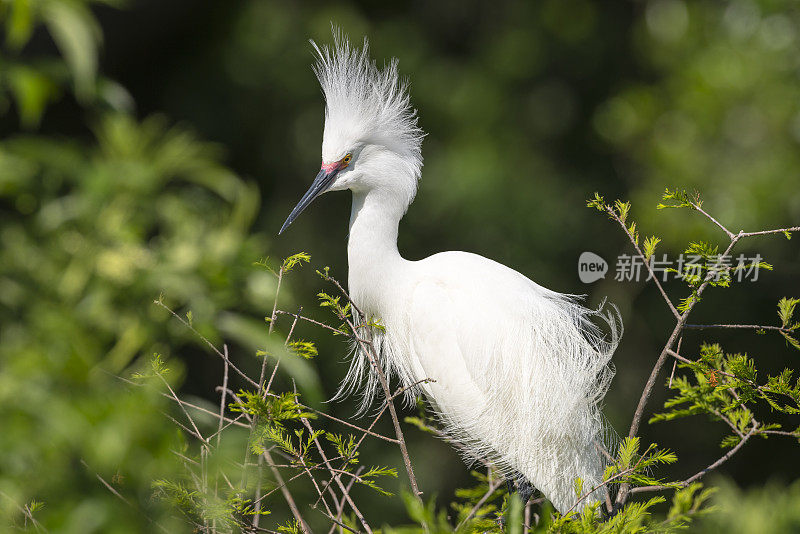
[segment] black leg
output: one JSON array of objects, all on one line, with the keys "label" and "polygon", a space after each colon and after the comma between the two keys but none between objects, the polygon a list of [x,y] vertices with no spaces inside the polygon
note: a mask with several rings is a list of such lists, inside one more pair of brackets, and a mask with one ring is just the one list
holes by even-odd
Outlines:
[{"label": "black leg", "polygon": [[515,490],[515,485],[513,479],[508,479],[506,480],[507,492],[510,494],[514,492]]},{"label": "black leg", "polygon": [[[526,478],[519,474],[518,478],[510,478],[506,480],[506,484],[509,495],[516,491],[524,507],[536,490],[534,487]],[[505,524],[505,517],[498,517],[499,524],[504,528]]]},{"label": "black leg", "polygon": [[527,479],[523,478],[517,485],[517,490],[519,497],[522,502],[523,506],[526,505],[529,500],[533,494],[536,490],[534,487]]},{"label": "black leg", "polygon": [[536,489],[526,478],[519,474],[519,477],[512,479],[510,478],[506,480],[506,484],[509,495],[510,494],[516,491],[524,506],[528,501],[536,490]]}]

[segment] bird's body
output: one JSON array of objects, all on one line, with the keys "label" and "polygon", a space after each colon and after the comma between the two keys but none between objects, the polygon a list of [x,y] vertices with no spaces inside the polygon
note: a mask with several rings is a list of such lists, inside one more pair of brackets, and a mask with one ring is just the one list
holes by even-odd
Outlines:
[{"label": "bird's body", "polygon": [[[418,261],[404,260],[397,248],[398,225],[414,195],[421,165],[419,150],[421,136],[404,87],[397,84],[395,63],[380,72],[368,58],[365,45],[360,53],[339,39],[333,54],[321,50],[317,72],[326,95],[326,130],[323,145],[323,168],[311,189],[288,219],[284,229],[312,199],[327,190],[350,188],[353,192],[348,251],[350,297],[363,314],[380,321],[384,329],[373,329],[374,342],[386,374],[397,377],[405,387],[430,379],[409,390],[409,395],[423,393],[451,439],[460,443],[467,460],[486,459],[508,478],[526,478],[562,512],[576,504],[575,480],[580,477],[586,490],[601,482],[604,465],[604,427],[598,406],[614,372],[608,364],[619,337],[614,317],[582,308],[572,297],[543,288],[516,271],[484,257],[464,252],[443,252]],[[360,392],[367,407],[379,388],[366,356],[357,350],[340,394]],[[611,323],[612,339],[604,342],[600,330],[589,320],[595,315]],[[401,132],[383,128],[381,120]]]}]

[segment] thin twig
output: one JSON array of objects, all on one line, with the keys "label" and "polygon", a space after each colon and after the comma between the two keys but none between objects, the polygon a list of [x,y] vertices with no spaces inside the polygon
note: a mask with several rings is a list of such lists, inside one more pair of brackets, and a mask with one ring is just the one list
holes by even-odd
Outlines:
[{"label": "thin twig", "polygon": [[503,483],[500,478],[493,478],[489,481],[489,485],[487,491],[477,502],[466,516],[456,527],[456,531],[460,530],[469,520],[471,520],[482,506]]},{"label": "thin twig", "polygon": [[738,237],[749,237],[761,235],[775,234],[778,233],[795,232],[800,231],[800,226],[778,229],[750,232],[739,232]]},{"label": "thin twig", "polygon": [[[690,301],[683,313],[679,315],[677,323],[662,350],[650,374],[640,397],[629,431],[628,436],[633,437],[637,435],[644,411],[653,389],[660,371],[669,356],[669,352],[679,336],[694,306],[698,303],[703,292],[713,277],[710,271],[695,293],[695,298]],[[622,483],[617,496],[616,503],[621,506],[626,502],[629,492],[630,484]],[[734,235],[725,251],[719,258],[727,256],[741,237]],[[721,263],[721,258],[713,267],[718,267]]]},{"label": "thin twig", "polygon": [[[209,346],[215,354],[224,359],[227,357],[209,340],[198,331],[182,317],[166,305],[160,300],[155,300],[154,303],[168,311],[171,315],[181,322],[184,326],[190,330]],[[259,385],[230,361],[229,360],[228,363],[232,369],[250,384],[257,387]]]},{"label": "thin twig", "polygon": [[[739,451],[744,444],[756,433],[759,425],[754,422],[750,430],[740,439],[739,443],[731,449],[725,454],[707,467],[679,483],[681,487],[685,487],[689,485],[723,464]],[[674,488],[670,486],[644,486],[631,489],[630,493],[639,493],[657,491]]]},{"label": "thin twig", "polygon": [[784,332],[791,332],[790,328],[779,326],[756,325],[738,324],[686,324],[683,328],[690,329],[741,329],[764,330],[772,330]]},{"label": "thin twig", "polygon": [[304,409],[312,412],[323,417],[339,423],[372,436],[394,444],[400,444],[397,439],[388,437],[364,428],[323,412],[299,403],[297,405]]},{"label": "thin twig", "polygon": [[[136,506],[123,496],[110,484],[101,476],[95,472],[96,477],[111,493],[131,508],[138,509],[138,507]],[[169,531],[162,525],[147,515],[145,513],[144,517],[149,522],[164,532],[168,533]],[[88,471],[93,471],[85,461],[81,458],[80,462]],[[30,517],[32,521],[36,521],[31,515]]]},{"label": "thin twig", "polygon": [[[347,464],[354,456],[365,439],[368,433],[376,424],[386,410],[387,408],[387,403],[384,402],[381,408],[377,414],[373,419],[370,425],[362,434],[359,439],[355,444],[347,457],[343,459],[342,464],[343,467],[347,465]],[[334,480],[333,476],[328,480],[327,485],[330,485]]]},{"label": "thin twig", "polygon": [[658,279],[650,264],[649,259],[642,252],[635,237],[631,233],[625,224],[612,207],[608,206],[606,210],[609,215],[620,225],[634,247],[639,257],[641,257],[644,264],[648,271],[650,278],[654,282],[673,315],[677,319],[681,316],[666,293],[662,285]]},{"label": "thin twig", "polygon": [[[641,396],[634,415],[628,435],[632,437],[637,434],[644,410],[653,388],[658,374],[669,354],[681,359],[682,358],[671,350],[676,338],[686,326],[688,317],[695,305],[699,302],[701,295],[714,277],[713,270],[721,265],[723,257],[727,257],[733,248],[740,239],[753,236],[800,231],[800,227],[794,227],[754,232],[745,232],[741,231],[735,234],[706,212],[696,203],[690,202],[695,209],[705,216],[726,233],[730,239],[730,242],[720,258],[712,268],[694,294],[694,298],[689,302],[684,312],[678,316],[677,323],[659,356],[652,370]],[[626,502],[629,491],[629,484],[622,484],[616,502],[621,506]],[[635,242],[625,226],[613,210],[609,208],[607,210],[621,225],[630,239]],[[738,449],[750,437],[757,426],[757,422],[754,420],[754,427],[730,453]],[[712,325],[716,327],[726,327],[739,328],[734,325]],[[756,325],[741,325],[742,328],[760,327]],[[727,455],[721,458],[720,464],[731,456]],[[781,328],[771,327],[764,330],[781,330]],[[670,308],[674,313],[674,308],[670,301]],[[695,329],[704,325],[694,325]],[[653,280],[660,286],[654,277]],[[712,464],[711,468],[717,467]]]},{"label": "thin twig", "polygon": [[221,434],[223,429],[225,405],[226,405],[226,400],[229,374],[228,353],[227,344],[223,344],[223,351],[225,356],[224,361],[224,368],[223,381],[219,412],[219,424],[217,434],[217,447],[220,447]]},{"label": "thin twig", "polygon": [[41,531],[48,532],[48,531],[38,520],[33,517],[33,514],[27,504],[23,506],[18,504],[13,498],[6,493],[0,490],[0,494],[11,502],[18,510],[22,512],[26,519],[26,527],[27,525],[27,521],[29,518],[37,531]]},{"label": "thin twig", "polygon": [[[325,465],[332,474],[335,481],[342,492],[343,499],[346,500],[368,534],[372,534],[372,530],[358,507],[352,499],[341,480],[340,474],[331,465],[325,454],[324,450],[319,442],[318,438],[314,438],[314,442]],[[307,418],[301,418],[302,422],[313,436],[314,431],[310,423]]]},{"label": "thin twig", "polygon": [[[271,465],[274,463],[268,450],[264,450],[263,455],[274,476],[282,494],[288,505],[293,515],[298,522],[303,532],[307,534],[311,534],[311,531],[300,513],[292,495],[279,472],[278,469]],[[261,497],[256,501],[255,499],[253,504],[257,507],[263,497]]]},{"label": "thin twig", "polygon": [[350,527],[341,521],[339,517],[334,517],[320,510],[320,512],[324,515],[331,521],[335,524],[330,532],[334,530],[337,525],[342,528],[347,530],[355,534],[361,534],[361,532]]},{"label": "thin twig", "polygon": [[163,376],[159,373],[157,376],[160,378],[169,391],[172,397],[178,404],[181,410],[187,418],[194,429],[194,433],[204,444],[208,444],[208,442],[202,435],[195,423],[193,419],[186,410],[182,402],[180,402],[178,397],[172,388]]},{"label": "thin twig", "polygon": [[[386,377],[376,360],[372,345],[368,345],[362,341],[358,341],[362,348],[368,356],[378,376],[385,396],[387,400],[387,404],[394,427],[403,460],[408,476],[412,491],[416,498],[421,501],[420,495],[421,495],[413,469],[403,434]],[[346,318],[346,322],[356,336],[357,334],[356,330],[351,321]],[[337,287],[341,288],[336,281]]]},{"label": "thin twig", "polygon": [[[393,400],[387,379],[381,367],[378,363],[373,344],[369,341],[362,340],[358,335],[358,330],[349,317],[339,317],[344,320],[359,345],[368,358],[379,379],[387,404],[394,427],[395,433],[412,490],[417,500],[421,503],[421,495],[410,458]],[[326,274],[322,277],[336,286],[340,292],[348,301],[360,317],[367,317],[359,308],[336,279]]]},{"label": "thin twig", "polygon": [[723,230],[730,239],[732,239],[736,236],[734,234],[712,216],[704,210],[701,207],[699,202],[695,202],[689,201],[693,208],[702,214],[722,230]]},{"label": "thin twig", "polygon": [[[677,362],[676,360],[673,364],[672,370],[670,375],[669,384],[668,388],[672,388],[672,384],[674,375],[676,368]],[[678,340],[678,344],[676,349],[676,353],[680,353],[680,349],[682,341],[682,337],[681,336]]]},{"label": "thin twig", "polygon": [[331,326],[322,322],[312,319],[308,317],[293,313],[280,310],[276,310],[277,314],[289,315],[297,319],[303,320],[329,330],[339,335],[348,335],[347,333],[337,328]]},{"label": "thin twig", "polygon": [[[689,315],[699,300],[700,295],[707,286],[712,277],[711,272],[699,287],[696,292],[697,298],[688,304],[687,308],[679,317],[678,321],[653,368],[644,388],[635,412],[628,435],[630,437],[636,436],[644,411],[646,405],[656,381],[658,374],[667,358],[668,354],[683,328],[687,320]],[[739,238],[735,236],[722,256],[727,256]],[[720,262],[718,261],[716,267]]]},{"label": "thin twig", "polygon": [[[260,397],[265,398],[266,391],[268,392],[278,368],[279,360],[276,364],[270,379],[269,385],[265,387],[264,382],[267,363],[269,356],[265,351],[263,357],[258,386],[258,393]],[[256,483],[255,502],[254,500],[255,512],[252,523],[254,527],[258,527],[260,520],[260,506],[261,482],[262,468],[261,470],[262,457],[259,455],[258,466],[258,479]],[[276,316],[277,304],[284,272],[284,268],[282,264],[278,272],[278,278],[268,332],[269,336],[273,333]],[[252,437],[258,423],[258,415],[254,415],[251,423],[250,434],[248,444]],[[288,495],[287,503],[291,500],[291,495],[286,488],[282,488],[285,497]],[[245,465],[248,463],[250,452],[249,446],[245,452]],[[298,511],[295,516],[302,525]],[[265,450],[264,457],[269,458],[269,453]],[[277,468],[271,467],[273,473],[277,473]],[[246,477],[247,470],[243,470],[243,478]],[[296,505],[292,510],[294,514],[296,509]]]}]

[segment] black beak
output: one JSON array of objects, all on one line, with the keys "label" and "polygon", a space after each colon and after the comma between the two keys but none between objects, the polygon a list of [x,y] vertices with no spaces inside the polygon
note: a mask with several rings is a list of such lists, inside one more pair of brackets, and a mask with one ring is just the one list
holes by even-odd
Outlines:
[{"label": "black beak", "polygon": [[333,182],[340,169],[327,170],[328,169],[321,169],[310,187],[290,214],[279,231],[279,235],[290,226],[295,219],[312,203],[314,199],[324,193]]}]

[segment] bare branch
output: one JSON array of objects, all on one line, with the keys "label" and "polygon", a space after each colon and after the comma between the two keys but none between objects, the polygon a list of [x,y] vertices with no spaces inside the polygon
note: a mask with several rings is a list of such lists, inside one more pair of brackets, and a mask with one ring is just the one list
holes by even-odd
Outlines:
[{"label": "bare branch", "polygon": [[301,402],[297,404],[304,409],[312,412],[323,417],[339,423],[369,435],[391,443],[399,444],[399,440],[376,433],[371,430],[372,426],[370,426],[370,429],[365,429],[359,426],[349,422],[302,404]]},{"label": "bare branch", "polygon": [[475,515],[496,490],[504,483],[498,478],[492,477],[489,481],[489,485],[486,493],[480,498],[467,515],[456,527],[456,531],[462,528],[468,521],[472,519]]},{"label": "bare branch", "polygon": [[[190,330],[209,346],[212,350],[215,353],[224,360],[226,359],[225,354],[215,347],[214,344],[199,332],[183,318],[166,305],[160,300],[155,300],[154,303],[168,311],[171,315],[181,322],[184,326]],[[250,384],[257,387],[259,385],[245,373],[228,360],[228,363],[232,369]]]},{"label": "bare branch", "polygon": [[800,231],[800,226],[798,226],[785,228],[751,232],[746,232],[740,231],[737,237],[749,237],[761,235],[777,234],[778,233],[795,232]]},{"label": "bare branch", "polygon": [[699,202],[695,202],[689,201],[689,202],[695,210],[699,212],[707,218],[717,226],[725,232],[729,239],[732,239],[736,236],[723,225],[708,213],[702,209]]},{"label": "bare branch", "polygon": [[[702,470],[679,483],[682,487],[686,487],[720,466],[730,459],[733,455],[737,453],[746,442],[757,432],[758,424],[754,422],[750,430],[742,437],[737,445],[732,448],[725,454],[717,460]],[[668,489],[673,489],[668,486],[645,486],[631,489],[631,493],[639,493],[657,491]]]},{"label": "bare branch", "polygon": [[181,410],[186,416],[192,426],[194,430],[194,435],[207,445],[208,441],[204,438],[199,430],[196,425],[193,419],[186,410],[184,406],[180,401],[178,397],[174,391],[164,377],[160,374],[157,375],[168,389],[172,397],[178,404]]},{"label": "bare branch", "polygon": [[[374,352],[374,348],[360,340],[358,342],[369,358],[372,365],[378,376],[385,396],[387,400],[386,404],[389,410],[405,466],[409,479],[412,491],[417,499],[421,501],[420,497],[421,493],[418,486],[400,424],[386,377],[376,359]],[[355,327],[349,319],[345,318],[347,323],[354,335],[358,335]],[[334,281],[339,288],[343,291],[340,285]]]},{"label": "bare branch", "polygon": [[680,315],[671,300],[667,295],[660,282],[656,276],[648,259],[641,250],[636,240],[617,213],[614,210],[611,206],[607,206],[606,211],[621,227],[634,247],[638,255],[642,260],[646,267],[650,276],[657,287],[667,305],[675,318],[679,319]]},{"label": "bare branch", "polygon": [[784,332],[790,332],[789,328],[778,326],[757,325],[735,324],[686,324],[683,328],[690,329],[740,329],[763,330],[772,330]]},{"label": "bare branch", "polygon": [[217,434],[217,447],[220,447],[221,434],[223,429],[224,415],[225,409],[229,375],[228,352],[227,344],[223,344],[223,351],[225,356],[224,361],[224,368],[223,381],[219,412],[219,424]]},{"label": "bare branch", "polygon": [[[284,481],[278,469],[272,465],[274,463],[268,450],[264,450],[263,455],[266,460],[282,494],[288,505],[293,515],[299,524],[304,533],[309,534],[312,532],[311,531],[301,514],[287,485]],[[264,498],[262,496],[258,501],[260,504],[260,500]],[[256,501],[254,499],[254,505],[256,505]]]},{"label": "bare branch", "polygon": [[[342,496],[346,500],[368,534],[372,534],[372,530],[360,510],[350,496],[348,491],[342,482],[340,475],[331,465],[325,454],[324,450],[319,442],[319,440],[315,437],[314,442],[316,447],[325,465],[332,474],[335,481],[342,492]],[[310,422],[305,418],[300,419],[312,435],[314,432]],[[321,494],[319,498],[323,498]]]},{"label": "bare branch", "polygon": [[288,315],[293,317],[316,325],[331,331],[337,334],[342,335],[348,335],[347,333],[329,325],[302,315],[292,313],[281,310],[276,310],[276,313],[279,314]]}]

